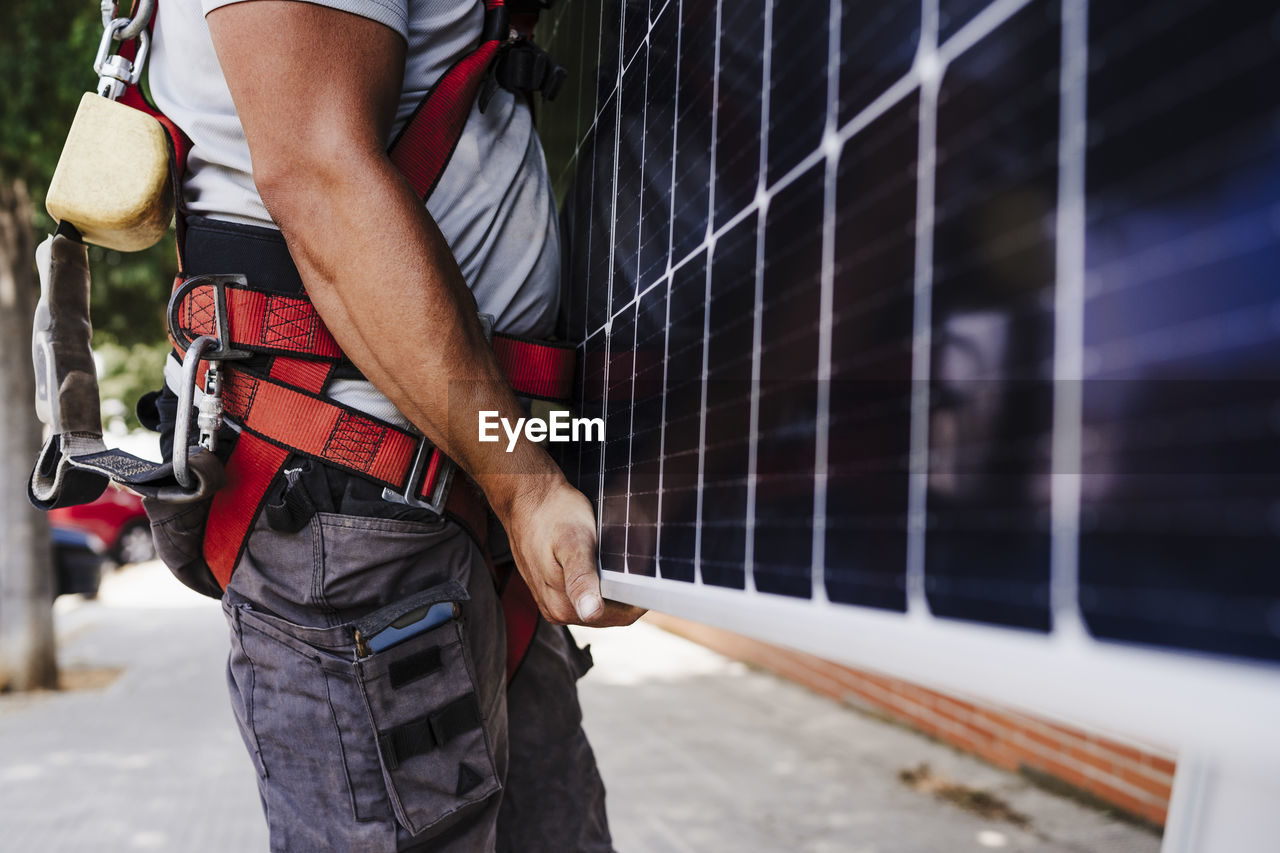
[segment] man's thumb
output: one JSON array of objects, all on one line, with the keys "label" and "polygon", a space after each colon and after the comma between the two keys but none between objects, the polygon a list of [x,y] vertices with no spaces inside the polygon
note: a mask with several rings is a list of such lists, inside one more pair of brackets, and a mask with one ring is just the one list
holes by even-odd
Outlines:
[{"label": "man's thumb", "polygon": [[597,618],[603,612],[603,604],[595,562],[595,551],[590,537],[575,537],[573,544],[562,557],[561,562],[564,572],[566,594],[572,603],[581,621],[589,622]]}]

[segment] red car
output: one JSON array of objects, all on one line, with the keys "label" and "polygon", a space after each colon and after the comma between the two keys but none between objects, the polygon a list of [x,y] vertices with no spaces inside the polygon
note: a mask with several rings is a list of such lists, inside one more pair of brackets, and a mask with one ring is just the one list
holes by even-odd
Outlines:
[{"label": "red car", "polygon": [[112,484],[99,499],[89,504],[52,510],[49,516],[54,526],[78,528],[95,536],[104,543],[110,556],[119,564],[142,562],[155,558],[155,550],[149,523],[143,509],[141,498]]}]

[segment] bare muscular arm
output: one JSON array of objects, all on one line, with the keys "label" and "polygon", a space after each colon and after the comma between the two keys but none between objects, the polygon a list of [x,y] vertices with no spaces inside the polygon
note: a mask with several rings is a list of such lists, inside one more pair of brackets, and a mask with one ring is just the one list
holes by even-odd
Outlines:
[{"label": "bare muscular arm", "polygon": [[542,447],[523,440],[511,454],[500,444],[478,442],[477,410],[495,410],[513,420],[521,414],[484,339],[474,300],[438,227],[385,154],[405,63],[405,43],[393,30],[370,20],[317,5],[289,0],[258,0],[216,8],[206,19],[250,147],[255,181],[265,205],[285,237],[313,303],[342,348],[362,371],[417,427],[476,479],[508,532],[517,564],[548,620],[599,625],[631,623],[639,610],[601,601],[597,576],[594,515],[587,499],[569,485]]}]

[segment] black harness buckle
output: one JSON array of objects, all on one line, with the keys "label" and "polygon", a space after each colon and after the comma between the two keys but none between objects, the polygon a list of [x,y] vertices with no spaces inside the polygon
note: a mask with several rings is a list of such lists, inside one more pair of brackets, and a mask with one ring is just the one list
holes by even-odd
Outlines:
[{"label": "black harness buckle", "polygon": [[568,73],[553,57],[530,39],[520,35],[502,46],[487,73],[478,100],[480,111],[484,111],[498,86],[517,94],[540,93],[544,101],[553,101],[558,94]]}]

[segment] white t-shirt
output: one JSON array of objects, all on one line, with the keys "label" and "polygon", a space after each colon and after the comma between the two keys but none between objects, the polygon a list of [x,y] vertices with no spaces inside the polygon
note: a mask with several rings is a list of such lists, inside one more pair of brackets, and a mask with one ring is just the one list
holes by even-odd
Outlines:
[{"label": "white t-shirt", "polygon": [[[538,338],[551,333],[558,306],[560,263],[556,211],[542,150],[527,107],[508,91],[498,89],[483,114],[474,105],[460,141],[426,206],[448,241],[482,313],[493,315],[498,330]],[[158,107],[190,137],[192,144],[183,191],[186,208],[192,215],[275,228],[253,184],[250,153],[204,19],[209,10],[245,0],[163,0],[156,17],[147,81]],[[393,138],[427,91],[453,63],[476,47],[485,11],[481,0],[306,0],[375,20],[397,31],[407,42],[406,67]],[[362,70],[334,54],[331,74],[359,74]],[[271,50],[276,34],[262,32],[262,50]],[[324,80],[317,80],[317,90],[323,93]]]}]

